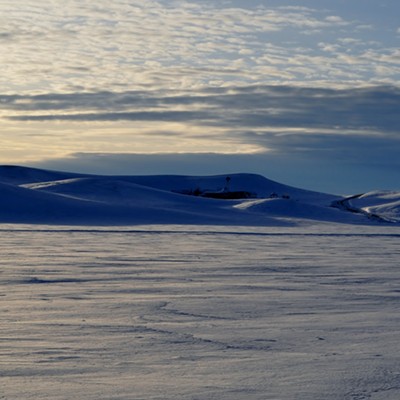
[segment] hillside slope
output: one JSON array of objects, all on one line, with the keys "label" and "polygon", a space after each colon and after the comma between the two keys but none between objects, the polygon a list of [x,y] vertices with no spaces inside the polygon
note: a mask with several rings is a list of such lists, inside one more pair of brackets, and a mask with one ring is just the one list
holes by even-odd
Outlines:
[{"label": "hillside slope", "polygon": [[[304,220],[361,224],[373,222],[367,218],[369,213],[390,215],[390,222],[396,222],[399,218],[399,205],[400,195],[395,193],[353,197],[351,201],[361,203],[351,207],[359,207],[364,212],[350,214],[347,207],[332,208],[332,204],[345,204],[346,198],[333,195],[305,190],[285,185],[254,174],[240,174],[209,176],[188,176],[166,175],[142,176],[110,176],[79,174],[14,166],[0,166],[0,222],[62,224],[122,225],[143,224],[262,225],[268,226],[294,224]],[[248,194],[250,198],[234,199],[208,198],[222,193],[226,198],[233,194]]]}]

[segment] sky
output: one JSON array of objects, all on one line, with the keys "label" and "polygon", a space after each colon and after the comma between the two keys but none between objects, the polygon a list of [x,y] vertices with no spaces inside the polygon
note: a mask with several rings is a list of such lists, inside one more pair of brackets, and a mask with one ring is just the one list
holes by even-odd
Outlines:
[{"label": "sky", "polygon": [[0,6],[0,163],[82,172],[109,174],[169,174],[204,175],[243,172],[259,173],[271,179],[295,186],[333,193],[349,194],[379,189],[400,190],[400,45],[400,2],[396,0],[233,0],[210,1],[168,0],[99,0],[95,2],[78,0],[2,0]]}]

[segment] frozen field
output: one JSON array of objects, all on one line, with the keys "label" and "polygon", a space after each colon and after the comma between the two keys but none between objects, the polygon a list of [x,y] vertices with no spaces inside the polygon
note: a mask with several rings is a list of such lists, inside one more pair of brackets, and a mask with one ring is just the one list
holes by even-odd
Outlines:
[{"label": "frozen field", "polygon": [[289,228],[141,226],[131,228],[80,228],[14,225],[1,225],[1,249],[0,400],[45,399],[83,399],[87,400],[134,399],[233,400],[237,399],[328,400],[399,400],[400,394],[400,228],[395,226],[357,226],[325,224]]}]

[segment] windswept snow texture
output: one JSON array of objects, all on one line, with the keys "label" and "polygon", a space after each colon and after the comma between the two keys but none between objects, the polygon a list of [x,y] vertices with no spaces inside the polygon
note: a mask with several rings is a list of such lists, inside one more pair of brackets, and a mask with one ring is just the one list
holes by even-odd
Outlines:
[{"label": "windswept snow texture", "polygon": [[[379,221],[399,222],[400,193],[393,193],[388,197],[382,196],[365,197],[362,207],[363,211],[358,213],[350,212],[343,197],[299,189],[278,183],[261,176],[252,174],[229,174],[229,186],[227,182],[227,175],[198,177],[161,175],[157,176],[108,176],[88,175],[44,170],[15,166],[0,166],[0,223],[34,223],[78,225],[192,224],[201,225],[274,226],[284,226],[293,225],[305,220],[325,221],[358,224],[367,224]],[[226,192],[233,193],[249,193],[255,198],[234,200],[219,199],[187,195],[196,191],[205,194]],[[373,221],[368,218],[371,214],[384,216]],[[335,208],[332,204],[341,205]],[[381,201],[376,203],[378,197]]]},{"label": "windswept snow texture", "polygon": [[82,227],[1,225],[0,270],[2,317],[0,328],[0,398],[8,400],[34,399],[39,400],[177,400],[398,400],[400,396],[400,322],[399,227],[395,225],[362,227],[346,225],[318,223],[308,227],[198,227],[190,226]]}]

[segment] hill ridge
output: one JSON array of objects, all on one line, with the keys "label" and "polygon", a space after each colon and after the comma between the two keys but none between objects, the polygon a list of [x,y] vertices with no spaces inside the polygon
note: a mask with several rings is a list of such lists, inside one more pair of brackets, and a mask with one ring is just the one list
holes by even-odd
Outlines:
[{"label": "hill ridge", "polygon": [[349,198],[292,187],[269,179],[261,175],[245,173],[236,173],[205,176],[169,175],[99,175],[47,170],[22,166],[0,165],[0,222],[86,225],[185,224],[271,226],[291,225],[307,221],[358,224],[377,223],[367,218],[374,214],[377,220],[397,223],[400,219],[400,192],[385,193],[377,191]]}]

